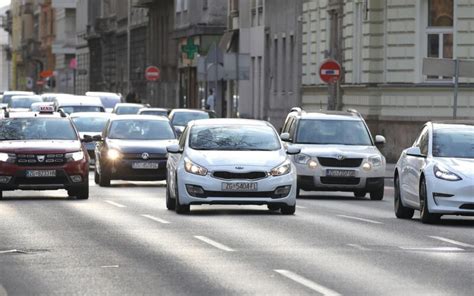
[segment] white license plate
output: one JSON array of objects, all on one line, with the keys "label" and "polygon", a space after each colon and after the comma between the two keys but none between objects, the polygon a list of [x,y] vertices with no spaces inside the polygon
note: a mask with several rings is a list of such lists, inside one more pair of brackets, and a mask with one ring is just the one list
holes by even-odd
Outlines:
[{"label": "white license plate", "polygon": [[56,177],[56,170],[29,170],[27,171],[26,172],[26,177],[29,178],[41,178]]},{"label": "white license plate", "polygon": [[240,192],[253,192],[258,190],[258,183],[240,182],[238,183],[222,183],[222,190],[224,191],[233,192],[231,191]]},{"label": "white license plate", "polygon": [[158,169],[159,167],[159,163],[155,162],[136,162],[132,163],[132,168],[135,169]]},{"label": "white license plate", "polygon": [[355,177],[355,171],[353,170],[332,170],[330,169],[326,171],[326,175],[329,177]]}]

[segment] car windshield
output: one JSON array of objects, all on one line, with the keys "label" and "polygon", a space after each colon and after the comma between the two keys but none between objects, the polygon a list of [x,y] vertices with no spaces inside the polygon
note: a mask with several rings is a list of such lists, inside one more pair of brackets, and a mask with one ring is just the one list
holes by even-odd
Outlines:
[{"label": "car windshield", "polygon": [[60,107],[64,112],[68,114],[84,112],[102,112],[104,111],[102,107],[98,106],[86,106],[80,105],[82,106],[64,106]]},{"label": "car windshield", "polygon": [[228,126],[194,126],[190,132],[190,148],[197,150],[214,150],[237,151],[273,151],[281,148],[280,142],[275,132],[272,128],[265,126],[230,125]]},{"label": "car windshield", "polygon": [[296,143],[302,144],[347,145],[353,145],[370,146],[372,143],[370,136],[363,122],[362,121],[348,120],[320,120],[304,119],[299,122],[298,130],[296,138]]},{"label": "car windshield", "polygon": [[140,120],[134,119],[132,120],[117,120],[111,123],[109,134],[108,137],[111,139],[141,140],[163,140],[174,139],[176,138],[173,130],[171,126],[168,121],[154,120]]},{"label": "car windshield", "polygon": [[202,119],[209,119],[209,114],[205,112],[176,112],[173,117],[172,122],[173,126],[186,126],[190,121]]},{"label": "car windshield", "polygon": [[0,121],[0,140],[77,140],[77,135],[72,125],[68,119],[62,118],[42,118],[36,117],[34,118],[18,118],[4,119]]},{"label": "car windshield", "polygon": [[434,157],[468,158],[474,158],[474,126],[463,125],[451,126],[453,127],[441,128],[435,129],[433,135],[433,149],[432,153]]},{"label": "car windshield", "polygon": [[11,101],[12,97],[17,96],[24,95],[28,95],[24,93],[11,93],[9,94],[4,94],[2,99],[2,103],[5,104],[9,104]]},{"label": "car windshield", "polygon": [[29,109],[33,103],[42,102],[42,99],[38,97],[39,98],[32,98],[34,97],[29,98],[25,97],[26,98],[13,98],[10,102],[10,107],[13,108],[27,108]]},{"label": "car windshield", "polygon": [[141,111],[140,115],[149,115],[164,116],[168,116],[167,111],[165,110],[162,111],[158,110],[144,110],[146,111]]},{"label": "car windshield", "polygon": [[137,114],[140,109],[144,107],[142,106],[122,106],[117,108],[115,113],[119,115],[128,115]]},{"label": "car windshield", "polygon": [[77,117],[72,119],[75,125],[79,132],[89,132],[98,133],[103,131],[108,120],[108,118],[104,117]]}]

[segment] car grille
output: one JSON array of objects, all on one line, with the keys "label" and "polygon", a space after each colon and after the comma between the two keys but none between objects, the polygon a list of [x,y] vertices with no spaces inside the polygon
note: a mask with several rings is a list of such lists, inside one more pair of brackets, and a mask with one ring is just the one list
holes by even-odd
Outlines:
[{"label": "car grille", "polygon": [[[143,156],[141,155],[144,153],[124,153],[123,155],[123,159],[139,160],[143,160]],[[167,159],[166,156],[166,154],[148,153],[149,157],[148,160],[152,160],[150,159],[156,160]]]},{"label": "car grille", "polygon": [[354,178],[336,177],[321,177],[320,180],[322,184],[333,185],[358,185],[360,182],[360,178]]},{"label": "car grille", "polygon": [[228,180],[236,180],[242,179],[251,180],[262,179],[268,176],[266,172],[255,172],[239,173],[223,171],[217,171],[212,174],[216,178]]},{"label": "car grille", "polygon": [[19,185],[25,184],[26,185],[38,185],[59,184],[68,184],[70,183],[67,177],[65,176],[56,176],[58,177],[44,178],[36,178],[16,177],[15,179],[15,183]]},{"label": "car grille", "polygon": [[474,210],[474,204],[462,204],[464,205],[460,206],[460,209],[469,210]]},{"label": "car grille", "polygon": [[361,164],[363,159],[361,158],[348,158],[340,160],[336,158],[322,157],[318,157],[318,160],[321,165],[327,167],[359,167]]},{"label": "car grille", "polygon": [[17,157],[16,162],[18,165],[23,166],[36,166],[34,165],[43,166],[47,166],[51,165],[51,166],[64,164],[66,162],[65,155],[63,154],[17,154],[16,157]]}]

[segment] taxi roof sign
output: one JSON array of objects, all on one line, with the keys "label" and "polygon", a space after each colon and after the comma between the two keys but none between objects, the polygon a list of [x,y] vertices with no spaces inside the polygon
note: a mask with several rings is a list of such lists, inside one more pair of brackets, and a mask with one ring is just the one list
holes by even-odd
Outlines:
[{"label": "taxi roof sign", "polygon": [[54,107],[50,105],[44,105],[39,107],[39,113],[42,114],[50,114],[54,113]]}]

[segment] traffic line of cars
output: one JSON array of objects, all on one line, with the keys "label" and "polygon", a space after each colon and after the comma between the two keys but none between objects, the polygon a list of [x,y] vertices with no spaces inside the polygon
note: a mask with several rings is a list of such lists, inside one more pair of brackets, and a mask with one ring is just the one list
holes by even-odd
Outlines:
[{"label": "traffic line of cars", "polygon": [[[179,213],[187,213],[193,205],[211,204],[266,205],[269,210],[289,214],[295,213],[297,198],[301,191],[350,191],[358,198],[369,194],[372,200],[383,200],[386,160],[377,147],[385,142],[384,136],[372,136],[362,116],[357,111],[308,113],[295,107],[287,117],[280,135],[268,122],[239,119],[213,119],[214,113],[201,110],[147,108],[143,105],[117,103],[111,108],[102,106],[103,110],[66,109],[63,103],[74,100],[51,96],[53,104],[38,106],[38,112],[5,112],[0,122],[0,191],[23,189],[67,189],[69,195],[88,199],[88,170],[90,158],[94,167],[94,182],[101,186],[110,186],[112,180],[136,180],[140,181],[167,180],[166,207]],[[454,123],[428,123],[413,146],[402,153],[395,172],[395,213],[398,218],[411,218],[416,210],[420,210],[422,222],[435,222],[442,214],[474,215],[474,123],[459,122]],[[80,102],[90,102],[91,98],[79,97]],[[105,113],[105,109],[112,109],[112,113]]]}]

